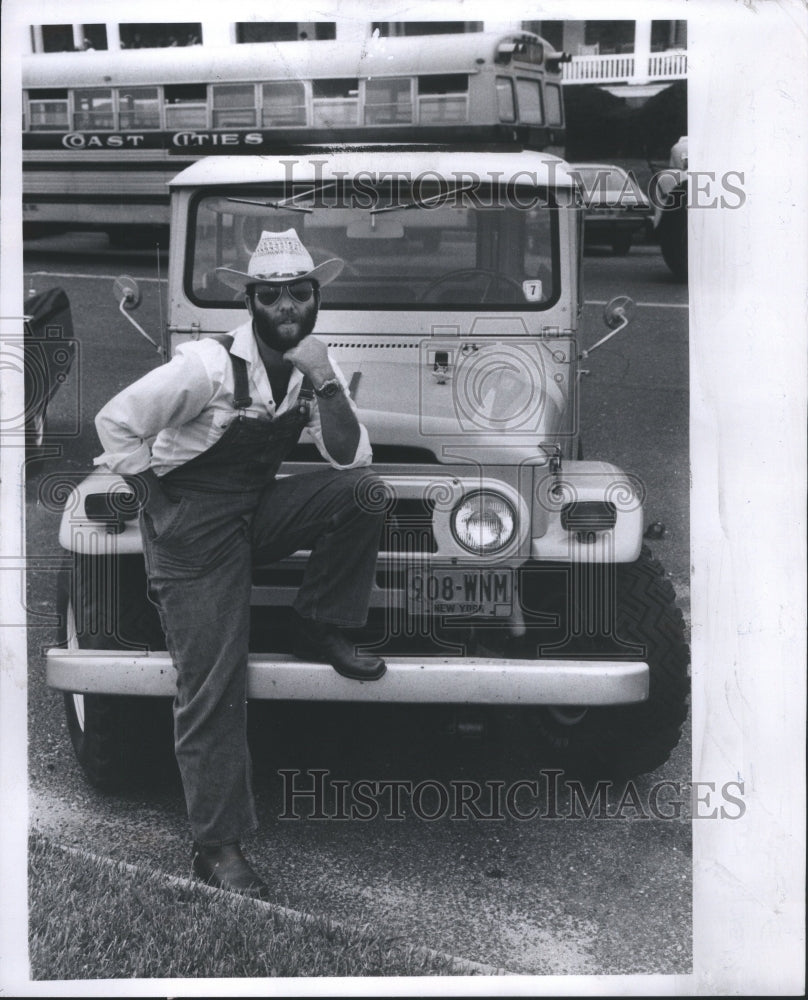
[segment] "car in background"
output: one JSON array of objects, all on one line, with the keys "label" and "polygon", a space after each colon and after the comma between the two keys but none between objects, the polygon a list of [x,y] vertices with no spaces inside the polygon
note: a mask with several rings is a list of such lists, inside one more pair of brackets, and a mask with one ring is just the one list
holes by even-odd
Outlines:
[{"label": "car in background", "polygon": [[636,179],[622,168],[613,164],[591,163],[572,163],[569,172],[575,176],[584,201],[584,241],[586,246],[610,246],[615,255],[624,255],[628,253],[635,238],[649,231],[652,208],[650,201],[642,191]]},{"label": "car in background", "polygon": [[688,136],[683,136],[671,147],[669,165],[655,172],[656,191],[654,201],[656,207],[653,218],[653,237],[658,242],[665,262],[677,281],[686,283],[688,276],[688,221],[687,209],[689,197],[688,186]]},{"label": "car in background", "polygon": [[25,408],[24,421],[26,445],[35,451],[44,447],[47,429],[47,409],[55,394],[67,378],[76,352],[70,303],[64,290],[56,287],[30,297],[25,304],[24,329],[24,392]]}]

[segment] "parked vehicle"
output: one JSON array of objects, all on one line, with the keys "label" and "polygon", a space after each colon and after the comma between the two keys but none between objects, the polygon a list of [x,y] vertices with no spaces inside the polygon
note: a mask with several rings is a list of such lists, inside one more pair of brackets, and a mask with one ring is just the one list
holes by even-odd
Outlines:
[{"label": "parked vehicle", "polygon": [[[324,339],[347,379],[374,449],[374,469],[385,485],[384,493],[366,499],[387,512],[368,626],[354,637],[385,656],[388,673],[372,685],[345,680],[326,664],[296,660],[288,651],[285,623],[308,553],[254,568],[248,694],[251,699],[387,702],[514,710],[532,727],[538,761],[609,776],[655,770],[676,746],[688,708],[688,652],[671,582],[643,542],[643,491],[638,479],[600,457],[582,458],[578,418],[579,364],[629,323],[632,302],[619,296],[604,311],[608,331],[588,350],[581,349],[583,215],[574,174],[555,156],[514,147],[459,152],[446,146],[312,147],[297,156],[211,157],[191,165],[172,180],[168,317],[161,344],[167,358],[186,340],[222,336],[245,320],[243,304],[217,276],[218,266],[244,270],[261,232],[295,229],[317,262],[336,256],[347,262],[341,277],[323,289],[316,335]],[[63,693],[73,746],[90,782],[107,787],[125,779],[151,745],[160,703],[174,694],[174,673],[156,611],[147,598],[135,496],[122,478],[99,467],[77,486],[65,506],[59,540],[72,562],[59,588],[65,645],[47,651],[47,683]],[[318,467],[315,445],[303,440],[281,472],[304,473]],[[137,283],[125,277],[115,282],[124,315],[138,303]]]},{"label": "parked vehicle", "polygon": [[586,245],[598,246],[609,245],[615,255],[624,255],[628,253],[634,240],[647,232],[652,209],[650,201],[642,191],[634,178],[621,167],[610,164],[588,163],[575,163],[569,168],[577,180],[583,197],[585,209],[584,239]]},{"label": "parked vehicle", "polygon": [[689,195],[688,188],[688,137],[683,135],[672,148],[669,166],[656,174],[657,187],[653,223],[654,235],[661,248],[663,259],[678,281],[686,283],[688,275],[688,220],[687,208]]},{"label": "parked vehicle", "polygon": [[311,142],[390,142],[410,137],[416,128],[419,140],[467,144],[518,140],[531,148],[563,148],[565,127],[560,62],[564,56],[538,35],[522,31],[413,37],[287,42],[37,54],[23,58],[23,230],[30,237],[73,228],[105,231],[114,243],[129,247],[165,243],[169,221],[168,181],[185,166],[210,153],[255,154],[289,151]]},{"label": "parked vehicle", "polygon": [[41,448],[45,442],[47,426],[47,412],[49,404],[69,374],[75,354],[71,308],[67,295],[62,288],[54,288],[29,298],[25,305],[24,338],[24,387],[26,444],[33,449]]}]

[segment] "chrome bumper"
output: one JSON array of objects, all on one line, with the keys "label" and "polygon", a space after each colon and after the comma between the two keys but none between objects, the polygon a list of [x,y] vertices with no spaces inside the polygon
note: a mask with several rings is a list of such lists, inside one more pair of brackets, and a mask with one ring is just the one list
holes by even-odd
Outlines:
[{"label": "chrome bumper", "polygon": [[[284,654],[251,654],[248,669],[248,697],[255,699],[405,703],[466,703],[500,705],[552,704],[557,705],[611,705],[646,701],[649,690],[649,668],[645,662],[505,659],[488,658],[386,657],[388,671],[382,679],[371,682],[359,682],[341,677],[327,664],[302,661]],[[175,692],[175,672],[168,652],[132,652],[53,649],[46,653],[46,681],[51,688],[81,693],[172,697]]]}]

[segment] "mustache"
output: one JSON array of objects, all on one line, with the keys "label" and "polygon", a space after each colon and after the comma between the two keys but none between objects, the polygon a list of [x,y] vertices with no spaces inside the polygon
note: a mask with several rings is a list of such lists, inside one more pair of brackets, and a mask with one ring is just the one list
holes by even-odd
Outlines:
[{"label": "mustache", "polygon": [[278,321],[281,322],[291,319],[300,320],[301,314],[295,307],[284,307],[278,311]]}]

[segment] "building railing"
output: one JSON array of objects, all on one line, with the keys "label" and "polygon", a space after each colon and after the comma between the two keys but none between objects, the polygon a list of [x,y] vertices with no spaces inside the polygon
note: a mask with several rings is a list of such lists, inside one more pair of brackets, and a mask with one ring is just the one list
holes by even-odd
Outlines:
[{"label": "building railing", "polygon": [[687,74],[687,52],[679,50],[666,51],[668,52],[654,53],[649,57],[649,77],[654,80],[675,79],[685,78]]},{"label": "building railing", "polygon": [[573,55],[571,61],[563,64],[563,84],[616,83],[638,84],[666,80],[685,79],[687,72],[687,53],[683,50],[670,50],[663,52],[650,54],[646,59],[638,58],[633,54],[599,54]]}]

